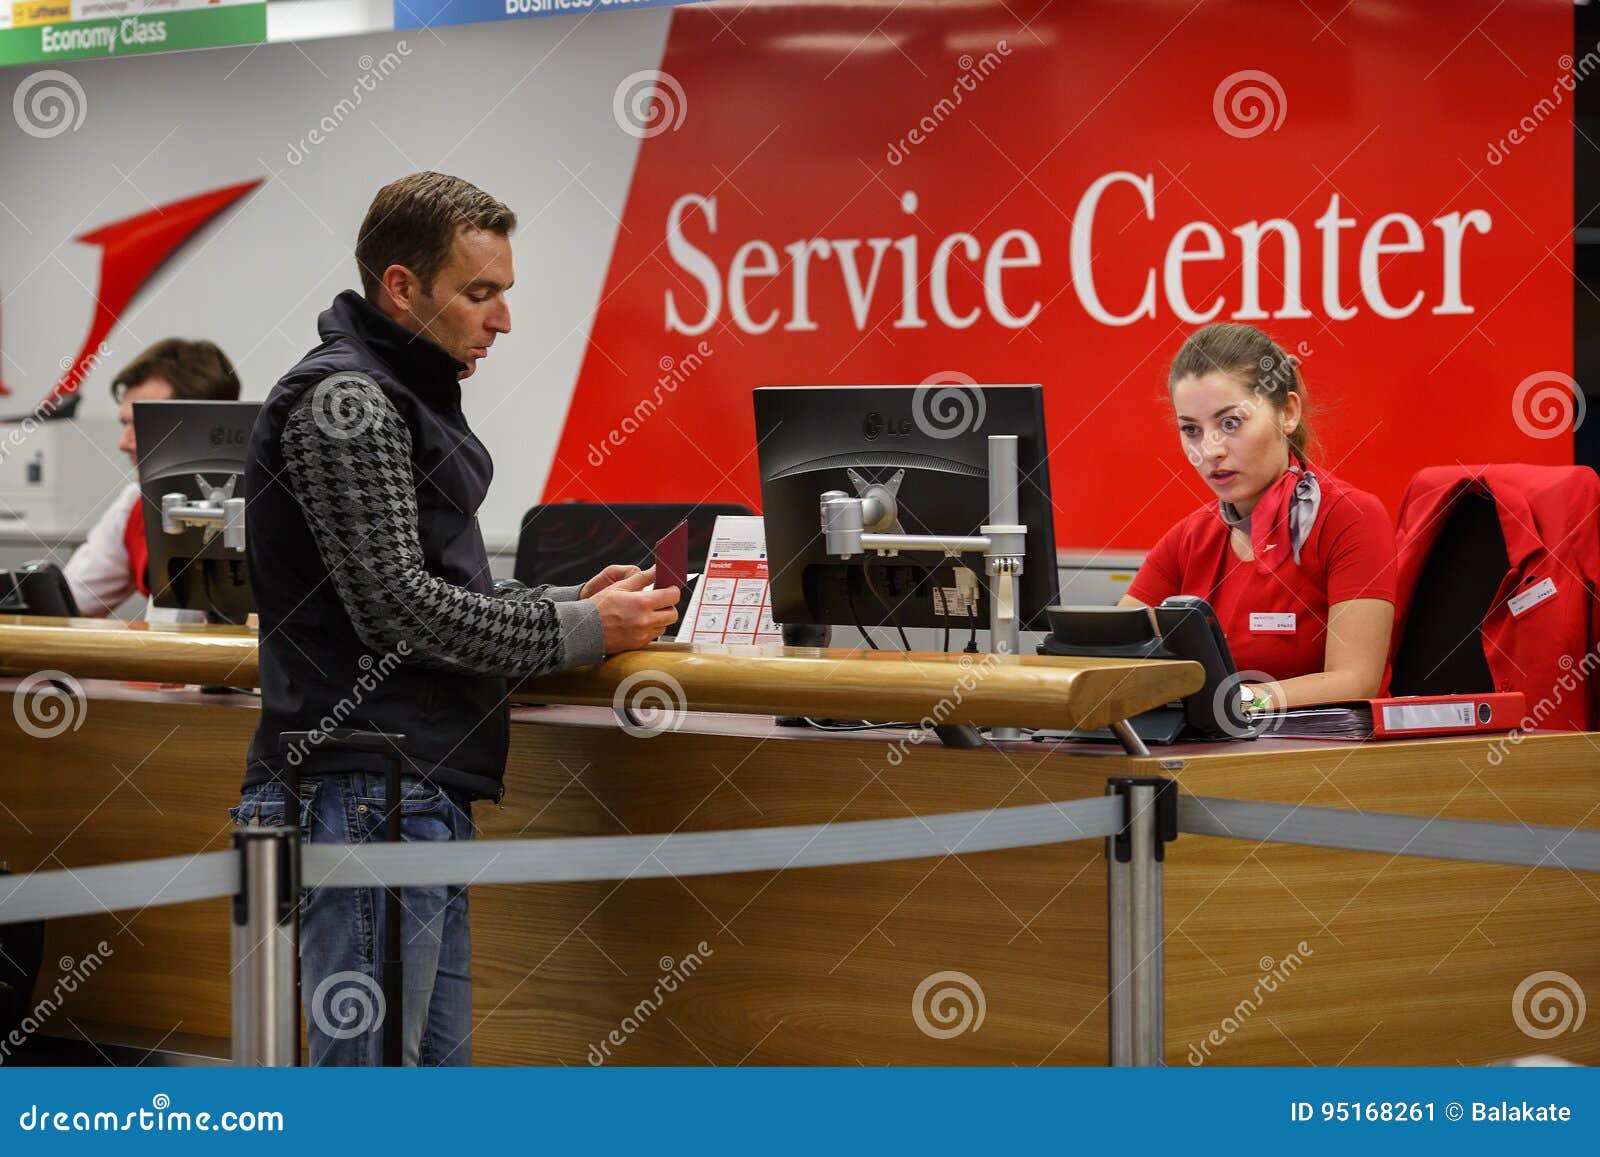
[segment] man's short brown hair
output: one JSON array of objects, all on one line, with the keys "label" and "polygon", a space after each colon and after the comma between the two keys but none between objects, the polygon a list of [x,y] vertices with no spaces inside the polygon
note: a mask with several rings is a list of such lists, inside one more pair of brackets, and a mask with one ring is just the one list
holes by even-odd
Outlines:
[{"label": "man's short brown hair", "polygon": [[127,390],[140,386],[150,379],[159,379],[171,385],[174,399],[219,400],[238,400],[241,390],[240,381],[232,364],[219,347],[210,341],[168,338],[151,345],[118,372],[111,385],[112,396],[119,401]]},{"label": "man's short brown hair", "polygon": [[404,265],[418,277],[424,293],[432,293],[432,281],[446,262],[457,231],[465,227],[509,236],[516,224],[515,214],[501,202],[461,178],[432,171],[411,174],[382,187],[375,196],[360,227],[355,252],[365,295],[370,302],[378,301],[384,271],[391,265]]}]

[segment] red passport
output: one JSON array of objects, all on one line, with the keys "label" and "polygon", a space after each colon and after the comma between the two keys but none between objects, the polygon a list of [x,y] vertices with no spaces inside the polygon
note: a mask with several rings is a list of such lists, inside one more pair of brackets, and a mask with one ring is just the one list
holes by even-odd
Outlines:
[{"label": "red passport", "polygon": [[688,562],[688,526],[686,518],[658,541],[655,546],[655,565],[654,586],[658,590],[676,586],[681,591],[686,586]]}]

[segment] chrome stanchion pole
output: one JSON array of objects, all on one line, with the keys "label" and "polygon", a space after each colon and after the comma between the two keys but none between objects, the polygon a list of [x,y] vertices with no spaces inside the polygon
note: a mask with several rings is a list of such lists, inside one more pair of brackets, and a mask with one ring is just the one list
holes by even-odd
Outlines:
[{"label": "chrome stanchion pole", "polygon": [[[1019,486],[1018,437],[1013,435],[992,435],[987,439],[990,519],[980,530],[990,543],[985,552],[985,565],[990,584],[990,652],[996,655],[1018,655],[1020,641],[1021,585],[1027,528],[1019,523]],[[1020,739],[1024,733],[1016,727],[992,727],[990,733],[991,739]]]},{"label": "chrome stanchion pole", "polygon": [[1164,1063],[1164,991],[1162,863],[1165,843],[1176,836],[1176,783],[1154,777],[1119,777],[1108,781],[1108,793],[1125,799],[1126,815],[1123,831],[1107,839],[1108,951],[1108,1062],[1114,1066],[1156,1066]]},{"label": "chrome stanchion pole", "polygon": [[232,1036],[234,1065],[290,1066],[299,1064],[299,1007],[295,992],[298,943],[299,848],[296,829],[260,827],[235,830],[234,847],[240,854],[241,884],[234,898],[232,928]]},{"label": "chrome stanchion pole", "polygon": [[[1106,837],[1105,854],[1107,869],[1107,904],[1108,980],[1107,1018],[1109,1062],[1112,1066],[1127,1066],[1133,1063],[1132,1023],[1130,974],[1132,958],[1131,933],[1132,921],[1131,896],[1129,888],[1129,864],[1119,853],[1118,845],[1124,838],[1121,834]],[[1124,794],[1114,779],[1107,784],[1107,795]]]},{"label": "chrome stanchion pole", "polygon": [[1154,788],[1147,784],[1134,784],[1128,794],[1130,848],[1129,883],[1132,916],[1130,934],[1132,962],[1130,975],[1132,1024],[1132,1065],[1147,1067],[1162,1063],[1165,1042],[1160,1038],[1160,1007],[1163,996],[1160,985],[1162,943],[1159,923],[1160,875],[1154,852]]}]

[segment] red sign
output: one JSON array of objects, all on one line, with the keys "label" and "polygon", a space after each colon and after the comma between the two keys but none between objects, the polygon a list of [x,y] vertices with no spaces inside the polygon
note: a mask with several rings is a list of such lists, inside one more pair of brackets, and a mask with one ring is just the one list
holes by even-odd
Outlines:
[{"label": "red sign", "polygon": [[667,107],[635,130],[644,140],[590,344],[544,498],[759,501],[750,389],[765,384],[915,383],[940,373],[1045,386],[1059,545],[1141,549],[1210,494],[1182,455],[1165,397],[1165,366],[1186,335],[1207,320],[1244,320],[1264,327],[1304,363],[1324,465],[1393,505],[1416,469],[1450,461],[1571,462],[1571,431],[1540,429],[1519,383],[1571,371],[1571,111],[1558,80],[1571,72],[1571,7],[1549,0],[1344,7],[1327,25],[1301,5],[1102,3],[676,9],[655,95]]},{"label": "red sign", "polygon": [[[48,413],[72,396],[105,354],[104,343],[123,312],[157,270],[207,223],[262,182],[259,178],[188,197],[106,225],[75,238],[78,242],[99,247],[102,251],[97,289],[93,295],[88,332],[78,353],[69,363],[37,409]],[[0,396],[13,392],[0,380]]]}]

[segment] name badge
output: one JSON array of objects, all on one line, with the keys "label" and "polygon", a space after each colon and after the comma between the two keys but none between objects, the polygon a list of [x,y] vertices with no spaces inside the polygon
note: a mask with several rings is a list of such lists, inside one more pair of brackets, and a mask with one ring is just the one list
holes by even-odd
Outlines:
[{"label": "name badge", "polygon": [[1253,633],[1292,634],[1296,633],[1296,614],[1292,612],[1266,613],[1256,612],[1249,615],[1249,630]]},{"label": "name badge", "polygon": [[1552,579],[1546,578],[1538,583],[1510,597],[1507,604],[1512,616],[1517,617],[1554,596],[1556,589]]}]

